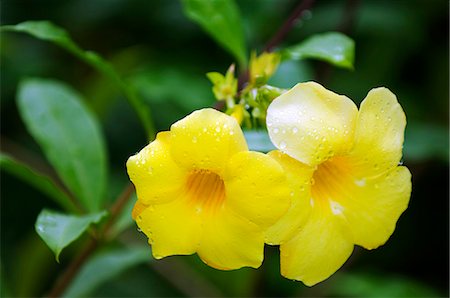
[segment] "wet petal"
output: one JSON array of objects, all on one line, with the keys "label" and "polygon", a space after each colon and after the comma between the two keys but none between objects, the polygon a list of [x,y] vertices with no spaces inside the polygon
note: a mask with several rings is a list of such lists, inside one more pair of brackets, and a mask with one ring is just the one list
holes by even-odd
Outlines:
[{"label": "wet petal", "polygon": [[262,230],[255,224],[243,218],[224,208],[214,216],[205,219],[205,223],[202,241],[198,250],[198,255],[206,264],[217,269],[226,270],[238,269],[245,266],[257,268],[261,265],[263,258],[264,238]]},{"label": "wet petal", "polygon": [[386,88],[377,88],[371,90],[361,104],[360,110],[358,116],[355,134],[355,144],[350,154],[354,160],[354,175],[361,177],[366,177],[380,174],[398,165],[402,155],[402,149],[404,137],[404,131],[406,124],[406,118],[404,113],[394,94]]},{"label": "wet petal", "polygon": [[289,190],[285,174],[281,166],[272,158],[262,153],[245,151],[238,153],[231,158],[228,164],[223,178],[225,183],[226,195],[225,204],[234,211],[243,217],[248,219],[261,227],[268,227],[277,221],[287,210],[290,204]]},{"label": "wet petal", "polygon": [[283,168],[287,175],[290,191],[290,196],[292,200],[291,204],[287,212],[272,226],[266,231],[266,243],[271,244],[279,244],[291,238],[305,222],[309,215],[311,208],[310,199],[311,201],[310,183],[313,172],[313,168],[303,164],[278,150],[274,150],[268,154],[277,161]]},{"label": "wet petal", "polygon": [[340,154],[347,151],[351,147],[352,143],[357,114],[357,109],[354,103],[345,96],[336,94],[313,82],[298,84],[290,90],[274,100],[269,107],[267,113],[267,126],[271,140],[278,149],[303,163],[313,166],[322,162],[331,156]]},{"label": "wet petal", "polygon": [[315,206],[306,224],[294,238],[280,246],[281,269],[281,273],[284,277],[300,281],[309,286],[314,285],[326,279],[340,268],[350,256],[353,250],[353,243],[344,219],[341,217],[334,216],[323,206]]},{"label": "wet petal", "polygon": [[168,203],[150,206],[138,215],[136,221],[138,226],[149,238],[149,242],[152,246],[152,253],[157,260],[170,255],[187,255],[195,253],[198,247],[202,233],[201,226],[201,217],[188,202],[187,198],[180,198]]},{"label": "wet petal", "polygon": [[236,120],[232,117],[213,109],[202,109],[193,113],[172,125],[171,130],[171,151],[173,158],[178,164],[184,168],[193,169],[197,168],[199,169],[210,170],[218,174],[221,174],[229,158],[238,152],[248,150],[244,136],[240,127]]},{"label": "wet petal", "polygon": [[171,157],[169,144],[170,132],[160,132],[155,140],[145,147],[138,153],[130,157],[127,162],[127,168],[128,174],[136,189],[138,199],[144,204],[167,202],[177,197],[186,176],[186,171],[178,166]]},{"label": "wet petal", "polygon": [[408,205],[411,192],[411,175],[409,171],[406,167],[397,167],[375,178],[360,180],[355,180],[356,183],[350,192],[352,195],[343,199],[340,203],[344,209],[344,214],[353,232],[355,244],[360,245],[367,249],[373,249],[378,247],[386,242],[395,230],[396,223],[401,215],[406,209]]}]

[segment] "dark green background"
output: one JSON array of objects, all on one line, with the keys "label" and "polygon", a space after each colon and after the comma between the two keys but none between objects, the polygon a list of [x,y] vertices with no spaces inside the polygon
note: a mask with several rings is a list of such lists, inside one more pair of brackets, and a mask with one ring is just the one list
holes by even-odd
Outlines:
[{"label": "dark green background", "polygon": [[[164,296],[221,294],[227,296],[448,296],[449,237],[448,219],[449,209],[448,128],[449,102],[448,1],[347,1],[317,0],[309,14],[298,22],[281,46],[292,45],[315,33],[339,30],[348,18],[349,4],[355,5],[355,15],[343,29],[356,41],[355,71],[340,70],[315,61],[288,62],[282,65],[271,82],[278,87],[289,87],[300,81],[317,80],[329,89],[348,96],[358,104],[372,87],[386,86],[396,94],[406,113],[408,122],[405,141],[404,163],[413,173],[413,190],[409,207],[399,220],[396,231],[386,245],[374,251],[356,248],[351,258],[338,273],[312,289],[279,276],[278,251],[267,246],[264,264],[259,270],[246,269],[230,272],[217,271],[202,264],[197,257],[174,257],[133,268],[111,280],[96,291],[96,296]],[[75,41],[85,49],[94,50],[109,60],[139,91],[151,107],[158,130],[163,130],[195,109],[213,105],[214,101],[205,73],[211,71],[224,72],[233,59],[198,27],[184,16],[179,2],[174,0],[95,0],[41,1],[3,0],[1,4],[1,24],[15,24],[23,21],[47,19],[67,29]],[[50,77],[67,82],[81,92],[100,119],[108,144],[111,173],[109,197],[114,198],[127,182],[125,160],[146,144],[145,135],[134,113],[117,88],[93,70],[57,47],[22,34],[1,33],[1,145],[3,150],[35,165],[46,167],[41,151],[28,134],[18,114],[15,99],[18,82],[26,76]],[[1,177],[1,258],[2,296],[32,296],[43,295],[77,250],[81,240],[62,253],[61,264],[56,263],[50,251],[34,232],[34,222],[42,207],[56,207],[46,197],[3,171]],[[297,1],[279,0],[237,0],[242,15],[249,48],[260,50],[289,15]],[[132,227],[118,241],[145,243],[145,239]]]}]

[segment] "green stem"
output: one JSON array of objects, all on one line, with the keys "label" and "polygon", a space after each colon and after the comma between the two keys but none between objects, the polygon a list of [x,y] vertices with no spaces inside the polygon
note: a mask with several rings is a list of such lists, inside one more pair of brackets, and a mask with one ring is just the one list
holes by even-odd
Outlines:
[{"label": "green stem", "polygon": [[134,192],[133,184],[129,183],[116,200],[114,204],[110,209],[110,216],[108,220],[100,231],[98,238],[90,238],[88,243],[78,256],[74,259],[72,261],[62,275],[55,283],[49,292],[48,297],[60,297],[64,292],[83,265],[102,243],[110,228]]}]

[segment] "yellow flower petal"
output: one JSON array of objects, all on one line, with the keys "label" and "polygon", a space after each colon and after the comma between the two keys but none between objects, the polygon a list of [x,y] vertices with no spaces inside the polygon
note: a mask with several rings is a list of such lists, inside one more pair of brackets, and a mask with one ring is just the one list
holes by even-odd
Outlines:
[{"label": "yellow flower petal", "polygon": [[257,268],[261,265],[263,258],[264,239],[262,230],[255,224],[235,214],[230,210],[224,208],[213,216],[205,219],[203,235],[198,252],[199,257],[208,265],[217,269],[226,270],[237,269],[246,266]]},{"label": "yellow flower petal", "polygon": [[333,216],[325,206],[316,206],[313,209],[311,215],[303,229],[292,240],[280,245],[281,274],[287,278],[300,281],[309,286],[314,285],[326,279],[339,269],[351,255],[354,246],[349,232],[344,219],[341,217]]},{"label": "yellow flower petal", "polygon": [[310,197],[311,199],[310,185],[309,185],[313,172],[313,168],[303,164],[278,150],[274,150],[268,154],[277,161],[283,168],[286,172],[290,190],[290,196],[292,200],[291,204],[287,212],[273,225],[266,231],[266,243],[271,244],[279,244],[293,237],[294,235],[305,222],[309,215],[311,208]]},{"label": "yellow flower petal", "polygon": [[291,89],[274,100],[269,107],[267,113],[267,126],[271,140],[278,149],[303,163],[313,166],[319,164],[331,156],[345,152],[351,147],[352,143],[357,114],[357,109],[354,103],[345,96],[336,94],[314,82],[298,83]]},{"label": "yellow flower petal", "polygon": [[172,125],[171,130],[171,151],[173,159],[184,168],[193,169],[197,168],[212,171],[220,175],[230,157],[238,152],[248,150],[244,136],[237,121],[232,117],[213,109],[202,109],[193,113]]},{"label": "yellow flower petal", "polygon": [[380,174],[390,169],[398,164],[402,155],[402,149],[404,137],[404,131],[406,124],[406,117],[394,94],[386,88],[377,88],[371,90],[361,104],[356,127],[355,136],[355,145],[350,154],[355,159],[353,172],[356,176],[365,177]]},{"label": "yellow flower petal", "polygon": [[172,159],[170,155],[170,148],[168,140],[170,137],[170,132],[162,132],[158,134],[156,139],[135,155],[130,157],[127,162],[127,168],[128,174],[136,189],[138,199],[144,204],[167,202],[176,198],[180,189],[180,185],[172,182],[177,181],[183,181],[186,171],[178,166]]},{"label": "yellow flower petal", "polygon": [[149,238],[149,242],[152,246],[152,253],[157,260],[170,255],[187,255],[195,253],[199,245],[202,234],[201,231],[201,216],[188,201],[188,198],[181,197],[169,203],[154,205],[150,206],[137,216],[136,222],[138,226]]},{"label": "yellow flower petal", "polygon": [[349,224],[349,228],[353,233],[354,243],[369,249],[375,248],[385,243],[393,232],[397,221],[402,212],[407,208],[411,191],[411,175],[406,167],[395,167],[381,175],[374,177],[361,178],[354,175],[352,160],[348,157],[336,157],[320,165],[314,173],[313,178],[315,182],[312,186],[312,196],[315,202],[327,202],[332,213],[338,216],[344,216]]},{"label": "yellow flower petal", "polygon": [[375,178],[363,180],[357,180],[358,184],[353,186],[349,192],[352,196],[347,196],[342,199],[340,203],[344,209],[343,213],[349,224],[354,236],[354,243],[362,246],[367,249],[373,249],[378,247],[386,242],[395,230],[396,223],[401,215],[406,209],[408,205],[411,192],[411,175],[409,171],[406,167],[397,167]]},{"label": "yellow flower petal", "polygon": [[290,204],[289,188],[288,188],[285,175],[281,166],[272,158],[262,153],[246,151],[238,153],[231,158],[228,164],[223,178],[225,183],[226,195],[225,204],[235,212],[262,227],[268,227],[277,221],[287,210]]}]

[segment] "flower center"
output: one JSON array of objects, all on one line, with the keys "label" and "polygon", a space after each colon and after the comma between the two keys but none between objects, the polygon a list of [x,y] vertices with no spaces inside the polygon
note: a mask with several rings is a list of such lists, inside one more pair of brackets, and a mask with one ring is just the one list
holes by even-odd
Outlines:
[{"label": "flower center", "polygon": [[189,201],[195,204],[198,213],[204,210],[214,211],[223,204],[225,197],[225,186],[223,181],[221,177],[215,173],[207,170],[193,170],[187,179],[186,188],[189,197]]},{"label": "flower center", "polygon": [[317,168],[313,175],[312,182],[312,195],[311,204],[313,205],[317,204],[323,206],[328,206],[335,215],[341,214],[344,210],[343,206],[340,203],[341,200],[349,197],[349,192],[351,188],[349,184],[353,181],[350,168],[349,163],[344,157],[334,157],[320,164]]}]

